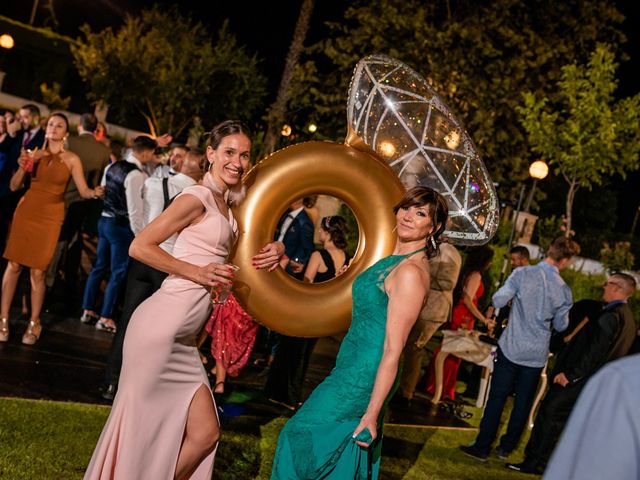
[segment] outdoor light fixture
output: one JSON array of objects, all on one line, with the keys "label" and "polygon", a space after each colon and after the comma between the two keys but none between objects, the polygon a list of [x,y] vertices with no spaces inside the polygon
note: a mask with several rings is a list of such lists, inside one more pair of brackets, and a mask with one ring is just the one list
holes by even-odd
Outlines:
[{"label": "outdoor light fixture", "polygon": [[290,125],[286,124],[285,123],[282,127],[281,131],[281,135],[287,137],[291,135],[292,131],[292,129]]},{"label": "outdoor light fixture", "polygon": [[1,35],[0,36],[0,47],[7,49],[10,49],[14,47],[14,40],[12,36],[8,34],[3,34]]},{"label": "outdoor light fixture", "polygon": [[544,179],[548,174],[549,169],[547,164],[542,160],[537,160],[530,165],[529,170],[530,175],[535,181]]},{"label": "outdoor light fixture", "polygon": [[317,125],[313,123],[311,123],[308,127],[308,131],[311,133],[315,133],[317,130]]},{"label": "outdoor light fixture", "polygon": [[549,169],[547,164],[542,160],[537,160],[530,165],[529,169],[529,173],[533,180],[533,184],[529,195],[526,202],[524,211],[528,213],[530,209],[531,204],[536,186],[538,180],[544,179],[548,174]]}]

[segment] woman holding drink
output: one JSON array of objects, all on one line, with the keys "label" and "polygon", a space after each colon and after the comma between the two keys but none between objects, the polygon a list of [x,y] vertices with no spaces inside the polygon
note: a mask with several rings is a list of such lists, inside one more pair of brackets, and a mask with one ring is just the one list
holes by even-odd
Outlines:
[{"label": "woman holding drink", "polygon": [[68,120],[63,114],[54,113],[47,120],[45,148],[39,151],[23,151],[18,161],[19,168],[11,179],[10,187],[13,192],[23,187],[26,174],[31,176],[31,185],[18,205],[14,216],[4,257],[9,261],[2,280],[2,295],[0,303],[0,341],[7,341],[9,336],[9,313],[21,269],[26,266],[30,268],[31,296],[31,315],[27,329],[22,338],[22,343],[33,346],[38,340],[42,331],[40,316],[45,294],[45,273],[53,256],[64,218],[64,200],[63,196],[70,178],[73,178],[81,196],[86,199],[101,197],[104,193],[104,187],[89,188],[86,183],[81,161],[76,154],[64,150],[64,145],[68,132]]},{"label": "woman holding drink", "polygon": [[[131,318],[124,344],[122,373],[111,413],[86,472],[85,479],[130,478],[171,478],[210,479],[219,435],[219,427],[214,399],[196,347],[196,338],[208,316],[212,292],[220,302],[223,292],[233,282],[233,266],[225,264],[238,234],[237,224],[227,202],[242,191],[241,175],[248,168],[251,144],[247,127],[239,121],[225,121],[212,129],[206,154],[210,165],[201,185],[185,188],[169,207],[136,237],[130,247],[131,257],[170,274],[157,292],[138,307]],[[285,250],[281,242],[273,242],[265,246],[252,260],[256,268],[274,269]],[[172,256],[160,248],[159,244],[178,232]]]}]

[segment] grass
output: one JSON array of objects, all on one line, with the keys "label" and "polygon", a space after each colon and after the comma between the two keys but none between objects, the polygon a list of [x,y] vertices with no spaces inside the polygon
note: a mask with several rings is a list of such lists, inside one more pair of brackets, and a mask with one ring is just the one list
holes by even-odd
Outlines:
[{"label": "grass", "polygon": [[[109,413],[108,407],[71,403],[0,398],[0,469],[0,478],[9,480],[30,478],[46,480],[66,480],[81,479],[103,425]],[[461,454],[456,447],[472,442],[476,431],[429,428],[385,427],[380,480],[467,480],[483,478],[523,480],[523,475],[505,469],[503,461],[491,457],[487,463],[480,463]],[[227,480],[268,479],[279,432],[287,419],[281,418],[270,420],[239,416],[223,427],[222,439],[216,459],[215,477]],[[474,415],[470,423],[478,425],[481,413],[478,409],[467,407]],[[522,447],[510,458],[518,462],[522,457]]]}]

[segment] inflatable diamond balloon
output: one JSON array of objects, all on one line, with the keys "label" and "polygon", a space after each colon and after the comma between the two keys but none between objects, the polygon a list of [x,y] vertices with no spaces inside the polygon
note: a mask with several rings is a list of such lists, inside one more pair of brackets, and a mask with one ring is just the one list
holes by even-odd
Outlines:
[{"label": "inflatable diamond balloon", "polygon": [[497,230],[499,219],[498,201],[494,186],[473,142],[460,123],[426,80],[406,65],[391,57],[375,55],[364,58],[357,64],[351,84],[348,105],[348,123],[351,130],[392,167],[406,188],[419,185],[431,187],[445,196],[449,206],[450,224],[445,234],[452,243],[459,245],[479,245],[487,243]]}]

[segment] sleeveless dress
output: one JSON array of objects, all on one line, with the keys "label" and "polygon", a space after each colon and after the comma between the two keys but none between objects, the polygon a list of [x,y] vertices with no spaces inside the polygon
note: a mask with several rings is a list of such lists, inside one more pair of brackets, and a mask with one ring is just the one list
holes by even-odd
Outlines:
[{"label": "sleeveless dress", "polygon": [[40,158],[37,163],[31,181],[31,185],[18,204],[14,216],[8,241],[4,254],[6,259],[27,267],[42,270],[46,270],[53,257],[64,218],[64,193],[72,173],[57,153]]},{"label": "sleeveless dress", "polygon": [[[203,287],[179,276],[169,275],[162,284],[161,288],[136,309],[130,321],[124,343],[123,366],[118,389],[111,412],[92,457],[84,479],[140,479],[169,480],[173,479],[192,398],[201,385],[210,386],[196,346],[196,337],[207,319],[210,308],[209,292]],[[228,219],[218,211],[213,195],[207,187],[199,186],[186,187],[180,195],[194,195],[204,204],[206,211],[202,220],[182,230],[175,241],[173,257],[201,266],[214,262],[222,263],[226,261],[237,234],[237,225],[232,216]],[[215,450],[201,462],[190,480],[211,480]]]},{"label": "sleeveless dress", "polygon": [[[443,381],[442,398],[445,399],[455,400],[455,392],[458,372],[462,359],[453,355],[448,355],[445,360],[443,370]],[[461,298],[452,311],[451,321],[447,328],[451,330],[473,330],[475,322],[475,318]],[[427,385],[427,393],[434,395],[435,391],[435,358],[442,348],[439,345],[434,352],[429,367]],[[484,294],[484,286],[481,281],[473,299],[473,304],[477,306],[479,298]],[[468,274],[465,280],[465,285],[468,278]]]},{"label": "sleeveless dress", "polygon": [[387,256],[359,275],[353,283],[352,292],[353,303],[352,323],[341,345],[334,368],[329,375],[314,391],[298,411],[286,424],[280,434],[271,476],[271,480],[317,479],[333,479],[340,480],[378,478],[382,433],[382,422],[387,404],[398,385],[398,375],[381,411],[378,421],[378,437],[368,450],[356,445],[352,435],[368,406],[382,355],[385,337],[388,298],[384,288],[384,282],[389,273],[405,258],[411,254]]}]

